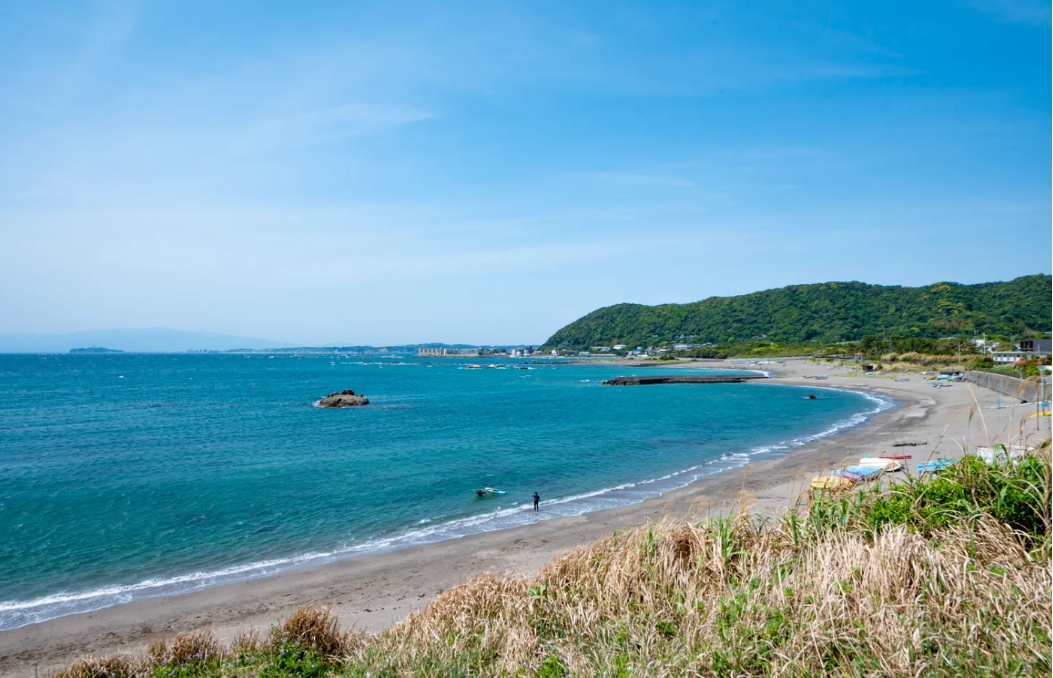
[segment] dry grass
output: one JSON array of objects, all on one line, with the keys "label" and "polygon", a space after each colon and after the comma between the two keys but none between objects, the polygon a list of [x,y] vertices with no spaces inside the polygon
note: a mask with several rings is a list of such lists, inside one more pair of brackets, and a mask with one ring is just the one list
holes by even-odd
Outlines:
[{"label": "dry grass", "polygon": [[332,613],[330,607],[316,608],[305,606],[298,609],[284,621],[280,627],[272,627],[268,645],[274,648],[291,642],[310,649],[325,657],[337,657],[355,646],[360,637],[354,633],[342,631],[337,616]]},{"label": "dry grass", "polygon": [[451,591],[350,657],[364,667],[411,676],[423,665],[457,665],[470,656],[479,675],[497,675],[523,666],[533,673],[554,666],[553,674],[606,675],[916,675],[923,671],[957,675],[970,667],[1006,670],[1036,668],[1049,653],[1048,630],[1051,621],[1049,563],[1034,563],[1015,535],[989,518],[924,537],[901,526],[872,536],[844,529],[820,536],[786,522],[759,530],[745,517],[714,525],[662,524],[580,549],[551,563],[534,579],[484,575]]},{"label": "dry grass", "polygon": [[[1035,476],[1046,486],[1017,496],[1018,505],[1042,515],[1038,532],[1024,533],[994,519],[1007,500],[988,511],[980,504],[943,511],[935,500],[948,490],[934,483],[820,501],[784,516],[743,515],[696,524],[666,522],[611,536],[555,559],[533,578],[487,573],[442,594],[422,610],[375,637],[344,633],[328,609],[301,608],[262,642],[255,636],[243,636],[230,648],[220,648],[210,634],[194,634],[154,645],[147,657],[82,661],[61,674],[65,678],[88,676],[349,676],[636,676],[885,676],[1050,675],[1051,585],[1049,517],[1049,463],[1047,446]],[[959,476],[944,479],[948,488],[965,482],[973,498],[993,481],[964,466]],[[1024,472],[1008,468],[985,471],[1005,487],[1017,488]]]},{"label": "dry grass", "polygon": [[[961,362],[956,354],[923,354],[915,352],[909,352],[892,356],[886,355],[881,358],[887,362],[891,362],[908,363],[919,366],[944,365],[956,364]],[[971,357],[966,354],[966,362]]]}]

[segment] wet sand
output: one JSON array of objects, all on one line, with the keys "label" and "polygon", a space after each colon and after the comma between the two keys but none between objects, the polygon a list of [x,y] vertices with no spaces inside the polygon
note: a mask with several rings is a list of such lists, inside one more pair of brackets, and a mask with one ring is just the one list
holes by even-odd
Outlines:
[{"label": "wet sand", "polygon": [[[965,383],[937,389],[915,373],[906,381],[848,373],[846,369],[799,361],[757,366],[731,361],[703,366],[770,370],[777,375],[770,383],[801,385],[820,395],[820,388],[848,388],[892,397],[898,406],[848,430],[738,470],[708,477],[647,502],[574,517],[539,521],[535,524],[288,572],[263,579],[215,587],[179,596],[143,600],[0,632],[0,676],[34,676],[65,665],[79,656],[141,650],[154,638],[209,627],[226,639],[250,627],[267,628],[304,603],[331,604],[344,623],[377,632],[426,604],[437,593],[484,571],[534,572],[552,557],[621,529],[663,519],[726,513],[739,504],[769,511],[781,511],[799,496],[812,476],[849,458],[893,452],[914,455],[910,468],[930,457],[960,457],[963,447],[1018,437],[1021,418],[1034,412],[1033,405],[993,410],[997,393]],[[1035,434],[1035,419],[1023,420],[1035,442],[1049,433]],[[627,388],[707,388],[693,385],[665,386],[628,386]],[[892,448],[893,442],[927,442],[918,447]],[[829,376],[820,382],[802,377],[817,374]],[[1013,400],[1002,395],[1003,405]]]}]

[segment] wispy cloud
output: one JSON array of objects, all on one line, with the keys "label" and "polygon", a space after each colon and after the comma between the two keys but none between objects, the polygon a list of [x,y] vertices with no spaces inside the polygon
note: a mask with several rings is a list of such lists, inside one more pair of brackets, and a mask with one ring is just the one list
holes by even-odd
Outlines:
[{"label": "wispy cloud", "polygon": [[1041,26],[1050,26],[1053,15],[1053,8],[1050,3],[1042,0],[973,0],[969,3],[977,9],[993,16],[1002,21],[1025,23]]},{"label": "wispy cloud", "polygon": [[324,145],[383,132],[412,123],[434,118],[434,113],[421,109],[378,104],[355,103],[318,109],[286,117],[267,120],[255,127],[241,145],[246,148],[271,147],[300,147]]}]

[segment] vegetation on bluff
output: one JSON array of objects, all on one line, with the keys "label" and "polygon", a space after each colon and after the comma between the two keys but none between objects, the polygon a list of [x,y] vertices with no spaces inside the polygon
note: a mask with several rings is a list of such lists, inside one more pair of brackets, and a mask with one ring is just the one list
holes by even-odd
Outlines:
[{"label": "vegetation on bluff", "polygon": [[879,337],[932,338],[976,332],[1017,336],[1030,331],[1048,331],[1053,321],[1050,299],[1053,294],[1053,276],[1035,274],[1010,281],[969,285],[938,283],[918,288],[839,282],[792,286],[733,297],[712,297],[695,303],[654,305],[620,304],[596,310],[557,331],[545,344],[545,348],[587,349],[594,346],[648,346],[681,339],[693,343],[728,343],[762,337],[775,342],[836,342],[861,340],[866,334]]},{"label": "vegetation on bluff", "polygon": [[1051,647],[1051,475],[1048,443],[1017,466],[989,466],[972,457],[937,479],[820,498],[802,509],[777,517],[746,513],[697,523],[665,523],[622,533],[559,557],[534,576],[484,575],[441,594],[423,610],[377,636],[342,631],[328,610],[302,608],[264,637],[249,633],[226,647],[205,631],[154,644],[147,655],[84,659],[60,673],[59,678],[409,676],[928,676],[1049,675]]}]

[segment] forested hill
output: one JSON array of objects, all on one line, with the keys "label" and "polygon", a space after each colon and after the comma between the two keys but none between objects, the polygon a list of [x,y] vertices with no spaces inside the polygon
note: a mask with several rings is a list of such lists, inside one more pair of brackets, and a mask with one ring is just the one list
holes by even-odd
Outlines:
[{"label": "forested hill", "polygon": [[800,342],[814,340],[825,342],[857,340],[866,335],[938,338],[958,333],[1021,334],[1029,330],[1049,332],[1052,321],[1053,276],[1040,274],[1003,282],[977,284],[937,283],[922,287],[881,286],[855,282],[836,282],[792,286],[733,297],[712,297],[693,303],[656,305],[620,304],[596,310],[557,331],[546,343],[546,348],[585,348],[617,345],[646,346],[683,339],[695,343],[740,341],[762,336],[777,342]]}]

